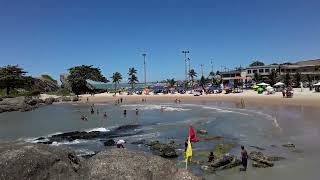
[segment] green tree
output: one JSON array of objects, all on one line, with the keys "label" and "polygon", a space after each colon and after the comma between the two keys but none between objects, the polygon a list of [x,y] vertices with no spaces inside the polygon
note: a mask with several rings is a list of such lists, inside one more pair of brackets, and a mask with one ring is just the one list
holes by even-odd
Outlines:
[{"label": "green tree", "polygon": [[0,67],[0,88],[6,88],[6,94],[8,95],[10,94],[10,90],[16,88],[21,88],[26,86],[27,85],[31,85],[32,83],[33,82],[31,77],[25,76],[26,72],[21,68],[17,65],[13,66],[9,65],[8,66]]},{"label": "green tree", "polygon": [[112,81],[115,85],[115,92],[117,92],[117,88],[121,80],[122,80],[122,75],[118,72],[113,73],[113,76],[111,77],[112,79]]},{"label": "green tree", "polygon": [[197,74],[194,69],[192,69],[189,71],[189,75],[191,79],[191,86],[193,90],[193,88],[194,78],[197,77]]},{"label": "green tree", "polygon": [[206,81],[205,77],[203,76],[201,76],[200,82],[200,86],[204,89],[205,89]]},{"label": "green tree", "polygon": [[269,77],[271,86],[272,85],[273,86],[277,81],[277,72],[273,69],[270,74]]},{"label": "green tree", "polygon": [[167,83],[168,83],[170,88],[175,87],[173,86],[177,83],[176,82],[174,78],[170,79],[167,79]]},{"label": "green tree", "polygon": [[261,76],[256,72],[255,71],[253,80],[257,83],[261,80]]},{"label": "green tree", "polygon": [[128,76],[129,74],[128,82],[131,86],[133,90],[135,84],[138,82],[137,71],[134,67],[131,68],[129,68]]},{"label": "green tree", "polygon": [[312,88],[312,83],[313,79],[311,75],[307,74],[306,78],[309,86],[309,89],[311,92]]},{"label": "green tree", "polygon": [[70,83],[72,91],[77,95],[87,92],[90,89],[87,87],[91,85],[86,81],[89,80],[106,83],[109,81],[101,74],[101,70],[98,68],[96,68],[91,65],[83,65],[81,66],[77,66],[70,68],[69,69],[69,73],[68,80]]},{"label": "green tree", "polygon": [[297,72],[296,72],[294,76],[295,86],[298,87],[300,86],[301,78],[302,80],[301,73]]},{"label": "green tree", "polygon": [[284,75],[284,82],[287,87],[289,87],[291,84],[291,77],[289,73],[286,73],[285,77]]},{"label": "green tree", "polygon": [[250,67],[259,66],[264,66],[265,64],[263,62],[259,61],[255,61],[253,62],[249,65]]}]

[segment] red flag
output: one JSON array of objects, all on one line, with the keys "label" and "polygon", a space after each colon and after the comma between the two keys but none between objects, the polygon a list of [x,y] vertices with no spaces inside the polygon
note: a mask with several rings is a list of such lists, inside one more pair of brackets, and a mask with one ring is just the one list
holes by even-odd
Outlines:
[{"label": "red flag", "polygon": [[190,141],[193,142],[198,142],[199,140],[196,136],[194,128],[190,125],[189,126],[189,133]]}]

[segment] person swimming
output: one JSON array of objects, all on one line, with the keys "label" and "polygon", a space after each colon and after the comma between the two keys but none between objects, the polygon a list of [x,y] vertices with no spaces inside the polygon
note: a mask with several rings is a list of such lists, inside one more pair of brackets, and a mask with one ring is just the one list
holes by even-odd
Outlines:
[{"label": "person swimming", "polygon": [[82,115],[81,118],[81,120],[87,121],[88,120],[86,116]]},{"label": "person swimming", "polygon": [[136,115],[140,114],[139,113],[139,110],[137,108],[136,110]]},{"label": "person swimming", "polygon": [[105,117],[107,117],[107,113],[105,112],[104,111],[103,117],[107,118]]},{"label": "person swimming", "polygon": [[163,112],[164,112],[165,108],[166,107],[161,106],[160,111]]},{"label": "person swimming", "polygon": [[123,112],[123,113],[126,117],[127,114],[127,112],[126,108]]}]

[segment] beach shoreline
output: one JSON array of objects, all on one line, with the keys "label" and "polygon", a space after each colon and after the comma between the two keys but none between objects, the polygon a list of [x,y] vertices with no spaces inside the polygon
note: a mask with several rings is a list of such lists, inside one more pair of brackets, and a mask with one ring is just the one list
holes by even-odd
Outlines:
[{"label": "beach shoreline", "polygon": [[295,106],[316,107],[320,107],[320,94],[312,92],[300,92],[297,90],[292,98],[283,98],[281,92],[277,92],[276,94],[268,95],[261,94],[257,94],[257,92],[250,90],[246,90],[242,93],[220,94],[212,94],[197,96],[190,94],[169,94],[147,95],[116,95],[109,93],[96,94],[95,96],[85,95],[80,95],[81,101],[78,103],[87,103],[87,97],[89,102],[94,103],[100,103],[105,102],[114,103],[118,98],[123,98],[124,102],[133,103],[138,103],[142,102],[142,99],[146,99],[147,102],[163,102],[161,103],[173,102],[177,99],[181,99],[181,103],[208,103],[217,101],[222,102],[228,102],[239,103],[244,102],[244,104],[248,103],[252,103],[264,105],[286,105]]}]

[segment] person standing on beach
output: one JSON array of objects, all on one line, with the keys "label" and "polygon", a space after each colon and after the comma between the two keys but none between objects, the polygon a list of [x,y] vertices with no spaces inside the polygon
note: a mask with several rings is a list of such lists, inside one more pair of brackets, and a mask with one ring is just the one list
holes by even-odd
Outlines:
[{"label": "person standing on beach", "polygon": [[123,98],[121,96],[120,100],[121,104],[123,102]]},{"label": "person standing on beach", "polygon": [[241,146],[241,163],[243,167],[244,168],[240,168],[240,171],[246,171],[247,167],[248,156],[247,152],[244,147],[245,146]]}]

